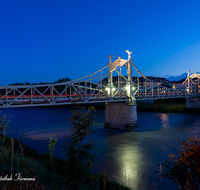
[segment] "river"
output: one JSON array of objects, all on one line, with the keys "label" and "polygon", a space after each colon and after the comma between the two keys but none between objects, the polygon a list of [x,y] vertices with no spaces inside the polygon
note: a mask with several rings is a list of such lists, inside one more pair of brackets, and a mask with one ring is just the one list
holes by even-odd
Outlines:
[{"label": "river", "polygon": [[[156,166],[160,163],[164,163],[169,158],[168,154],[177,152],[174,148],[180,149],[180,144],[177,139],[185,140],[196,135],[200,136],[200,115],[164,113],[152,113],[138,112],[138,120],[139,132],[125,132],[103,128],[105,116],[105,110],[96,110],[95,133],[93,136],[97,142],[96,147],[97,154],[95,163],[92,171],[96,173],[103,172],[110,176],[110,178],[126,184],[134,189],[143,189],[148,190],[152,188],[154,181],[157,186],[162,186],[162,189],[176,189],[173,184],[173,182],[165,179],[161,179],[156,175],[152,174],[160,168]],[[39,153],[48,153],[48,149],[49,137],[53,135],[58,139],[53,156],[65,159],[65,154],[60,147],[64,145],[64,137],[67,137],[70,133],[70,122],[69,117],[72,115],[69,108],[39,107],[37,108],[21,108],[1,109],[1,114],[4,114],[11,118],[12,122],[12,129],[10,133],[11,136],[13,131],[17,131],[14,134],[15,137],[23,133],[21,140]],[[113,156],[106,157],[109,153]],[[109,166],[110,162],[114,165]]]}]

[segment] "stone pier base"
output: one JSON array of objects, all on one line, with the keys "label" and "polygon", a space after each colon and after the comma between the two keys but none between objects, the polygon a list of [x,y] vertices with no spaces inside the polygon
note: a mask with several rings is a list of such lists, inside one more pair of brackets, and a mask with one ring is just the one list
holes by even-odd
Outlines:
[{"label": "stone pier base", "polygon": [[196,97],[192,98],[187,98],[186,101],[186,108],[200,108],[200,97]]},{"label": "stone pier base", "polygon": [[121,130],[126,131],[138,131],[137,116],[137,112],[136,105],[128,105],[125,103],[107,103],[105,107],[105,128],[109,128]]}]

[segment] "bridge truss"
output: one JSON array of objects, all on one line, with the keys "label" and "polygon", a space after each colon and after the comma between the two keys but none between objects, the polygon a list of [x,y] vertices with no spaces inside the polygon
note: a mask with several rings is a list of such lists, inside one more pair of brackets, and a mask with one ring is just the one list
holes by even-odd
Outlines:
[{"label": "bridge truss", "polygon": [[101,69],[89,75],[79,79],[61,83],[54,84],[34,85],[14,85],[0,86],[0,108],[21,107],[43,106],[54,105],[63,105],[77,103],[92,103],[109,102],[126,101],[134,105],[136,100],[158,99],[190,97],[196,97],[200,95],[199,79],[196,83],[189,76],[184,83],[182,88],[168,88],[153,82],[140,72],[132,61],[131,56],[131,52],[127,51],[128,55],[128,59],[127,60],[119,58],[113,62],[111,60],[112,56],[109,56],[109,63]]}]

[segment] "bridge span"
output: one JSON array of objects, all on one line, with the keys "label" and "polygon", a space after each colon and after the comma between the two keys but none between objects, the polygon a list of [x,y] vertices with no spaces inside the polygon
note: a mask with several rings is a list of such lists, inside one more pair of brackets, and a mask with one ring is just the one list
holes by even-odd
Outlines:
[{"label": "bridge span", "polygon": [[[101,69],[87,76],[74,80],[55,84],[35,85],[8,85],[0,86],[0,108],[28,107],[39,106],[64,105],[77,103],[82,104],[106,102],[107,103],[106,108],[106,117],[105,126],[113,128],[117,128],[131,131],[137,128],[137,122],[136,101],[142,100],[155,99],[200,97],[200,82],[199,84],[200,75],[198,74],[189,75],[183,83],[176,88],[171,88],[160,85],[147,78],[136,66],[131,59],[131,52],[126,50],[129,59],[121,59],[120,57],[116,60],[112,62],[111,59],[114,56],[109,56],[109,61],[107,65]],[[115,126],[119,124],[119,127]],[[118,80],[113,80],[114,78]]]}]

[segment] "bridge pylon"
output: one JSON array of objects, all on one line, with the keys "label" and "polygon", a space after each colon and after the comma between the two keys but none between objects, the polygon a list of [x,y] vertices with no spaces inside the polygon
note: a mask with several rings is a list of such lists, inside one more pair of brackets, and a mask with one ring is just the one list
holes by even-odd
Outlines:
[{"label": "bridge pylon", "polygon": [[[138,131],[137,116],[136,100],[134,96],[133,95],[133,89],[132,72],[131,57],[130,54],[132,53],[126,50],[128,54],[128,58],[125,68],[126,66],[127,72],[127,82],[125,88],[127,95],[129,98],[127,102],[113,103],[112,102],[106,103],[105,110],[105,128],[110,128],[122,130],[127,131]],[[108,84],[110,87],[110,95],[112,96],[113,81],[113,75],[112,70],[116,68],[116,67],[121,65],[125,62],[119,56],[118,59],[112,63],[110,57],[109,63],[109,67]],[[121,82],[123,81],[119,80],[121,84]]]}]

